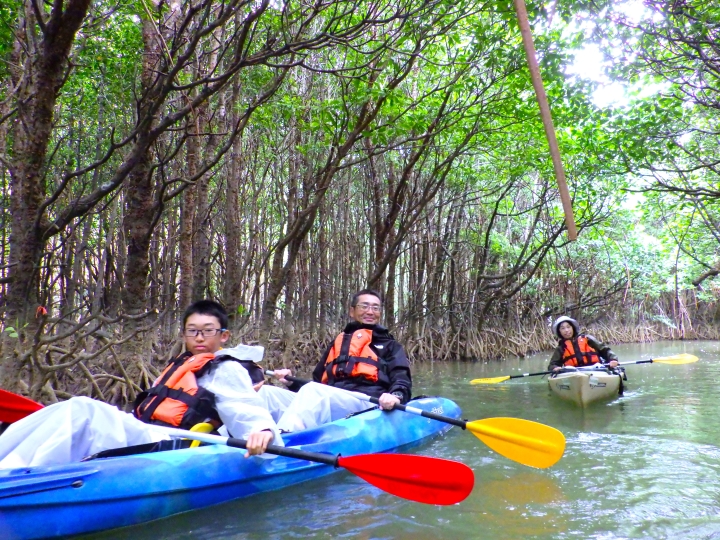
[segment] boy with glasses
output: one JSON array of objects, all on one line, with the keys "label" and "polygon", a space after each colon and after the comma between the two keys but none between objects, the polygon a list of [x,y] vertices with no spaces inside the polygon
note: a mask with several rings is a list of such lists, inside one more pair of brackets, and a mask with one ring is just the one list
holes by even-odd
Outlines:
[{"label": "boy with glasses", "polygon": [[248,455],[263,453],[269,443],[282,444],[277,428],[263,400],[256,391],[264,380],[263,371],[254,363],[262,359],[264,348],[242,345],[229,349],[223,349],[230,336],[227,328],[229,320],[226,311],[218,303],[208,300],[201,300],[188,307],[183,318],[183,334],[186,352],[171,361],[151,389],[138,397],[133,408],[134,414],[143,422],[174,426],[188,429],[197,423],[209,421],[218,427],[221,423],[232,437],[247,439]]},{"label": "boy with glasses", "polygon": [[[145,420],[149,422],[186,427],[195,420],[202,421],[207,418],[219,420],[233,437],[248,439],[246,456],[263,453],[269,443],[283,445],[276,425],[255,388],[248,367],[235,360],[248,361],[262,359],[262,348],[245,346],[221,350],[229,338],[227,313],[218,303],[204,300],[193,304],[184,312],[182,333],[187,351],[171,362],[144,399],[139,399],[134,408],[140,417],[151,411]],[[11,425],[0,438],[0,468],[51,465],[79,461],[85,457],[106,450],[154,442],[168,438],[147,424],[111,405],[85,397],[76,397],[66,401],[51,405],[34,413]],[[202,364],[198,370],[187,369],[193,364]],[[194,393],[186,392],[192,388]]]},{"label": "boy with glasses", "polygon": [[[317,426],[344,417],[349,413],[358,412],[367,408],[367,403],[342,390],[354,391],[378,398],[382,409],[391,410],[395,405],[409,401],[412,387],[409,363],[403,348],[380,322],[382,310],[382,301],[378,292],[368,289],[364,289],[354,294],[350,303],[349,315],[352,319],[325,352],[313,372],[313,382],[302,387],[278,422],[278,427],[284,431],[296,431]],[[291,374],[290,370],[275,370],[275,377],[285,384],[290,384],[284,377]]]}]

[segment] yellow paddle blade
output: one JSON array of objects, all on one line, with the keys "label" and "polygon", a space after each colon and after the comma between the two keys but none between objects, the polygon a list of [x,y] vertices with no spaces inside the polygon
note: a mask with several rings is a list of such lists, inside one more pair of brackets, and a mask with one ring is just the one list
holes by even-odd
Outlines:
[{"label": "yellow paddle blade", "polygon": [[687,364],[696,362],[700,359],[698,357],[690,354],[683,353],[677,355],[652,359],[653,363],[660,363],[676,365]]},{"label": "yellow paddle blade", "polygon": [[514,418],[497,417],[468,422],[466,427],[490,448],[502,455],[510,459],[525,465],[538,468],[546,468],[552,466],[562,457],[565,447],[565,437],[559,430],[537,422]]},{"label": "yellow paddle blade", "polygon": [[510,379],[510,376],[499,376],[501,377],[487,378],[480,378],[471,380],[469,383],[475,385],[480,384],[494,384],[502,382]]},{"label": "yellow paddle blade", "polygon": [[[201,422],[203,423],[198,423],[192,426],[189,431],[193,432],[202,433],[211,433],[215,429],[213,425],[206,422]],[[195,448],[200,445],[200,441],[194,439],[189,448]]]}]

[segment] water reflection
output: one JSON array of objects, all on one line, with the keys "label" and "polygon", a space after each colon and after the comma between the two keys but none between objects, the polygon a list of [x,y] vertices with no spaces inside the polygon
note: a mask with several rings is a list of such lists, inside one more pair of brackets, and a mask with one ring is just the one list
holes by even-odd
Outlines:
[{"label": "water reflection", "polygon": [[512,472],[501,478],[483,482],[480,490],[480,495],[470,500],[465,511],[475,512],[477,526],[489,531],[494,531],[495,537],[518,538],[525,538],[535,535],[552,535],[567,531],[568,527],[564,514],[558,510],[567,502],[565,495],[555,479],[540,472],[527,469]]},{"label": "water reflection", "polygon": [[585,432],[590,431],[605,432],[614,424],[622,422],[624,418],[625,404],[620,397],[610,402],[595,403],[585,408],[578,407],[571,403],[563,401],[548,391],[548,403],[549,417],[561,419],[561,424],[556,423],[552,425],[562,431],[570,431]]}]

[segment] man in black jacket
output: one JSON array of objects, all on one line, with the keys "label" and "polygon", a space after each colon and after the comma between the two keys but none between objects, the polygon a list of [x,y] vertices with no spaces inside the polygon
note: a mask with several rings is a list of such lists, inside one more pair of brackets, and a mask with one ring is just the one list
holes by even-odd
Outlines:
[{"label": "man in black jacket", "polygon": [[[379,293],[365,288],[354,295],[350,304],[349,315],[352,319],[325,352],[313,372],[313,382],[302,387],[277,424],[284,431],[295,431],[335,420],[368,407],[366,402],[343,390],[358,392],[378,398],[381,408],[391,410],[396,404],[405,403],[411,398],[411,377],[409,363],[403,348],[380,322],[382,310],[382,300]],[[291,374],[289,370],[276,370],[276,375],[282,382],[286,382],[283,376]]]}]

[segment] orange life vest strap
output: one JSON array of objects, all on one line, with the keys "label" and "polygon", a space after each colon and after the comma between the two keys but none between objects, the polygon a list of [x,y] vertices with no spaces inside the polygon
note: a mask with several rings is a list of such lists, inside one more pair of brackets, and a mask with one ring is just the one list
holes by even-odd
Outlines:
[{"label": "orange life vest strap", "polygon": [[[136,409],[136,415],[142,421],[148,423],[153,420],[153,416],[160,405],[167,399],[172,399],[184,403],[188,409],[193,409],[200,403],[197,395],[197,384],[189,383],[186,378],[190,372],[195,380],[203,369],[216,357],[213,353],[204,353],[193,356],[187,353],[180,356],[171,362],[156,381],[151,389],[147,391],[143,400]],[[186,379],[186,383],[183,385],[182,379]],[[174,388],[179,385],[179,388]]]},{"label": "orange life vest strap", "polygon": [[577,339],[569,340],[565,340],[564,345],[564,353],[563,355],[564,365],[576,367],[592,365],[599,362],[600,358],[598,354],[588,343],[587,337],[580,335]]},{"label": "orange life vest strap", "polygon": [[337,336],[336,340],[327,357],[325,370],[322,377],[322,383],[333,385],[336,379],[347,378],[362,378],[373,383],[380,381],[388,383],[387,377],[382,370],[382,365],[376,354],[370,347],[372,340],[372,329],[360,329],[350,333],[343,333]]}]

